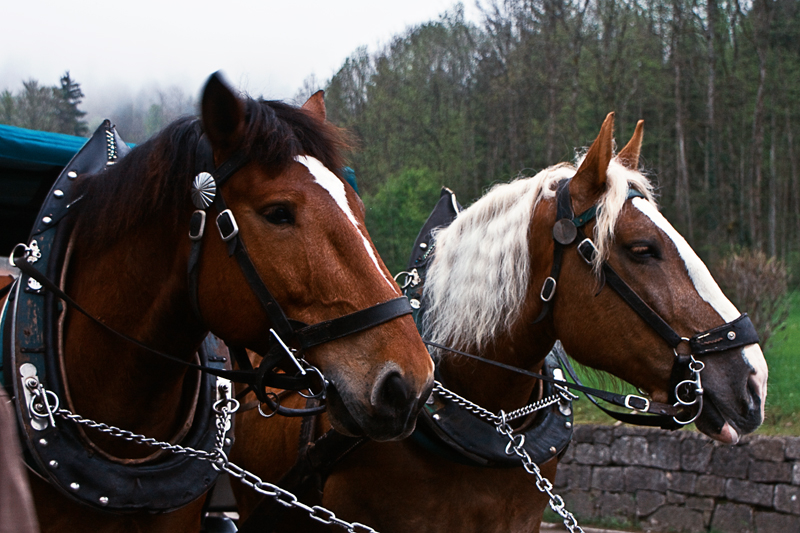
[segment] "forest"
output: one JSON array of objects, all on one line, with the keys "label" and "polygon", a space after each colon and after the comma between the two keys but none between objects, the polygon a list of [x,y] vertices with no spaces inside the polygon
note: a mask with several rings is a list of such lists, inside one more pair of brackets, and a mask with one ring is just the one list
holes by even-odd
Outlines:
[{"label": "forest", "polygon": [[607,112],[616,111],[616,142],[625,144],[639,118],[646,122],[641,164],[658,188],[661,209],[707,261],[714,265],[732,252],[749,248],[796,266],[800,257],[800,191],[796,132],[800,121],[800,3],[793,0],[580,0],[495,0],[480,4],[482,23],[466,22],[460,5],[433,22],[411,28],[377,52],[357,49],[324,86],[330,120],[353,131],[359,143],[351,158],[369,214],[368,226],[390,268],[396,271],[404,266],[412,241],[444,184],[454,190],[463,204],[469,204],[493,184],[533,173],[555,163],[574,160],[578,152],[592,142]]},{"label": "forest", "polygon": [[[467,20],[459,3],[434,21],[409,28],[376,50],[355,49],[329,81],[310,76],[295,98],[300,102],[318,88],[325,89],[330,120],[352,132],[356,144],[350,156],[368,212],[368,228],[392,272],[403,269],[412,241],[435,202],[441,185],[453,189],[466,206],[492,186],[564,161],[571,161],[593,141],[607,112],[615,111],[617,143],[626,143],[638,119],[645,119],[642,167],[656,185],[662,210],[711,266],[744,249],[787,265],[796,282],[800,263],[800,188],[799,167],[800,81],[800,3],[796,0],[481,0],[477,22]],[[85,135],[88,126],[78,106],[84,93],[67,71],[57,86],[45,87],[30,79],[16,95],[7,90],[0,94],[0,123]],[[179,115],[195,112],[196,100],[175,86],[146,101],[122,102],[112,118],[126,141],[141,142]]]}]

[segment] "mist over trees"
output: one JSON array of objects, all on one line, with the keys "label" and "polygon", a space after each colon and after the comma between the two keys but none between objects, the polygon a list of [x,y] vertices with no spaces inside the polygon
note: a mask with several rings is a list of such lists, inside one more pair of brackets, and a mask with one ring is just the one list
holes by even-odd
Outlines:
[{"label": "mist over trees", "polygon": [[40,86],[38,81],[33,79],[22,82],[22,89],[16,95],[6,89],[0,93],[0,123],[31,129],[82,136],[87,133],[88,127],[84,117],[86,113],[78,108],[84,96],[79,84],[71,78],[69,70],[59,79],[59,85],[51,86]]},{"label": "mist over trees", "polygon": [[482,22],[478,25],[467,22],[460,6],[435,21],[408,30],[376,53],[356,49],[326,86],[326,103],[331,121],[354,130],[362,144],[351,157],[369,212],[368,224],[382,254],[395,272],[405,264],[411,242],[395,228],[421,226],[425,215],[403,207],[413,197],[431,196],[426,205],[432,207],[437,197],[430,184],[450,186],[468,204],[494,183],[533,173],[557,162],[574,160],[576,148],[591,144],[607,112],[616,111],[616,138],[622,145],[628,140],[638,119],[646,120],[642,163],[657,185],[663,211],[701,254],[712,263],[735,248],[752,248],[797,264],[800,253],[800,190],[796,141],[800,110],[800,22],[799,3],[792,0],[493,0],[481,3]]}]

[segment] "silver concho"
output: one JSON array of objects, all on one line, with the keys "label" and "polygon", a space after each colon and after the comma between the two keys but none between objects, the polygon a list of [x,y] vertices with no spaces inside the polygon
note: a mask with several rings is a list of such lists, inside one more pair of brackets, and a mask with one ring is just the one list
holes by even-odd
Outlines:
[{"label": "silver concho", "polygon": [[212,175],[206,172],[200,172],[194,179],[192,186],[191,195],[193,203],[198,209],[204,209],[211,205],[214,200],[216,193],[216,184]]}]

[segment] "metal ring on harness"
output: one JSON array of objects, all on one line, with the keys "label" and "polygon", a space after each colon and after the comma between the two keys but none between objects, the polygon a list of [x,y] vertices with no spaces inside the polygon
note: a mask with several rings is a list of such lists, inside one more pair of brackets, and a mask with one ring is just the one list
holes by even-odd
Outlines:
[{"label": "metal ring on harness", "polygon": [[272,412],[267,414],[262,409],[263,402],[259,402],[257,408],[260,415],[265,418],[270,418],[274,416],[278,413],[280,406],[280,397],[272,392],[267,392],[266,395],[268,399],[272,401],[274,405],[269,405],[270,409],[272,409]]},{"label": "metal ring on harness", "polygon": [[317,375],[320,383],[320,391],[315,394],[311,388],[305,389],[311,394],[304,394],[303,391],[297,391],[300,396],[307,399],[315,399],[322,400],[326,399],[326,391],[328,383],[324,376],[319,369],[304,360],[301,360],[306,369]]},{"label": "metal ring on harness", "polygon": [[24,251],[24,255],[20,257],[26,259],[30,253],[30,248],[26,244],[22,243],[17,243],[12,250],[8,258],[9,265],[13,267],[17,267],[15,260],[15,255],[17,254],[17,250],[21,247]]},{"label": "metal ring on harness", "polygon": [[229,413],[237,412],[240,406],[240,402],[234,398],[222,398],[214,403],[212,408],[214,412],[218,414],[222,414],[226,411]]}]

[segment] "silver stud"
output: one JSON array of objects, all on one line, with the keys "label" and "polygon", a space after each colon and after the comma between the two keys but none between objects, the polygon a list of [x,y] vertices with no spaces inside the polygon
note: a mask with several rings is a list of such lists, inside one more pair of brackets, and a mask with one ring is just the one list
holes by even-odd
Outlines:
[{"label": "silver stud", "polygon": [[78,176],[77,172],[73,170],[67,173],[67,177],[71,179],[76,179]]},{"label": "silver stud", "polygon": [[42,218],[42,221],[43,223],[48,225],[52,223],[52,218],[48,216],[46,216]]},{"label": "silver stud", "polygon": [[108,504],[109,500],[109,498],[105,496],[101,496],[98,501],[102,506],[106,506]]},{"label": "silver stud", "polygon": [[415,299],[411,299],[409,303],[410,303],[410,306],[414,309],[418,309],[420,308],[420,304],[419,300]]},{"label": "silver stud", "polygon": [[731,331],[727,333],[727,338],[732,341],[736,338],[736,334],[735,331]]},{"label": "silver stud", "polygon": [[229,438],[225,438],[224,443],[226,446],[230,446],[232,443],[231,439]]},{"label": "silver stud", "polygon": [[420,243],[419,247],[424,250],[425,249],[427,248],[427,244],[425,243]]},{"label": "silver stud", "polygon": [[58,465],[58,461],[54,460],[50,460],[52,461],[49,461],[49,466],[52,468],[58,468],[59,464]]},{"label": "silver stud", "polygon": [[76,491],[80,489],[80,484],[76,482],[72,482],[69,486],[71,490]]},{"label": "silver stud", "polygon": [[48,445],[48,441],[44,438],[42,438],[38,441],[41,446],[46,446]]},{"label": "silver stud", "polygon": [[556,455],[557,451],[556,447],[552,446],[549,449],[550,453],[554,455],[555,453]]},{"label": "silver stud", "polygon": [[435,415],[434,413],[432,417],[434,420],[438,420],[442,417],[437,413]]},{"label": "silver stud", "polygon": [[195,177],[192,185],[191,196],[193,204],[199,209],[204,209],[211,205],[216,195],[216,183],[212,175],[206,172],[201,172]]},{"label": "silver stud", "polygon": [[565,423],[565,428],[568,429],[572,428],[572,423],[568,421],[566,422]]},{"label": "silver stud", "polygon": [[61,190],[59,189],[55,189],[53,193],[54,197],[58,198],[62,198],[64,196],[64,192]]}]

